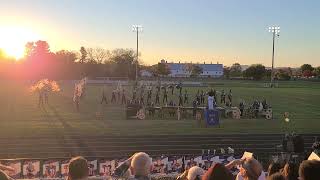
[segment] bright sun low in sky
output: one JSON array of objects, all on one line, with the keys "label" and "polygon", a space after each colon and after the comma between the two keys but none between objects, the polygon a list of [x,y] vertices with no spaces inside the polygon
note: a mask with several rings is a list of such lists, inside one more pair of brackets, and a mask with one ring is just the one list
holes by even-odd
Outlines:
[{"label": "bright sun low in sky", "polygon": [[27,42],[42,40],[48,42],[51,52],[56,52],[62,50],[75,51],[79,53],[80,47],[91,48],[104,48],[110,50],[120,48],[136,50],[136,34],[131,31],[132,24],[143,25],[143,31],[139,35],[139,45],[140,59],[146,64],[150,65],[158,63],[162,58],[172,62],[220,62],[227,66],[231,65],[236,62],[245,65],[261,63],[267,67],[271,66],[272,56],[272,34],[268,32],[268,26],[281,26],[281,33],[275,42],[275,67],[299,67],[303,63],[308,63],[319,67],[320,47],[320,10],[320,1],[312,0],[307,1],[295,0],[263,0],[259,1],[249,0],[227,0],[223,1],[215,0],[163,0],[159,1],[141,0],[137,1],[127,0],[120,1],[114,0],[105,1],[101,0],[70,0],[66,1],[48,0],[11,0],[3,1],[0,6],[0,48],[4,50],[8,56],[21,58],[24,54],[24,47]]},{"label": "bright sun low in sky", "polygon": [[15,26],[0,26],[0,40],[1,38],[0,44],[0,48],[4,51],[7,56],[12,57],[18,60],[24,56],[25,45],[27,42],[34,41],[41,39],[39,34],[36,33],[30,29],[25,27]]}]

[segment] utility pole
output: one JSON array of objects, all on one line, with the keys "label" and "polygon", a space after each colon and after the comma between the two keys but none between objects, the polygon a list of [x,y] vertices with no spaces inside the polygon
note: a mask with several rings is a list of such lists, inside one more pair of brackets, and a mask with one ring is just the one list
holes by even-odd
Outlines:
[{"label": "utility pole", "polygon": [[132,28],[133,31],[136,32],[136,58],[135,67],[136,65],[135,70],[136,68],[135,79],[137,82],[138,78],[138,68],[139,52],[139,32],[142,32],[143,28],[141,25],[133,25]]},{"label": "utility pole", "polygon": [[273,87],[274,85],[274,62],[275,46],[275,37],[278,36],[279,36],[280,31],[280,27],[279,27],[271,26],[273,27],[269,27],[269,33],[270,31],[273,35],[272,51],[272,60],[271,75],[271,79],[270,86]]}]

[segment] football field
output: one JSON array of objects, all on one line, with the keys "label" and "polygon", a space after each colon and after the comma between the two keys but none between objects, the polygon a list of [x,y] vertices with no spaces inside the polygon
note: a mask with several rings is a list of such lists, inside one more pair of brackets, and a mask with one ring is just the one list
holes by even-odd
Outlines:
[{"label": "football field", "polygon": [[[102,85],[88,85],[86,89],[86,96],[81,100],[80,107],[80,111],[77,112],[72,101],[73,93],[73,83],[60,82],[61,91],[56,93],[51,93],[49,97],[49,104],[39,109],[37,105],[38,101],[38,95],[29,91],[31,83],[25,82],[14,82],[2,81],[0,90],[1,102],[0,117],[1,137],[21,137],[25,136],[65,134],[92,135],[179,135],[187,134],[190,135],[195,134],[199,135],[220,133],[282,133],[286,129],[297,132],[306,133],[318,133],[320,128],[320,84],[309,82],[279,82],[279,87],[271,89],[263,87],[263,83],[250,81],[217,81],[209,84],[209,87],[186,87],[189,94],[189,107],[195,95],[198,90],[202,90],[207,91],[214,87],[219,93],[223,89],[227,92],[232,88],[233,98],[233,104],[238,105],[242,98],[247,104],[252,103],[254,99],[262,100],[264,97],[272,107],[274,112],[274,120],[267,120],[263,118],[253,119],[221,119],[221,127],[204,128],[198,127],[196,122],[191,117],[187,119],[178,121],[176,118],[159,118],[157,115],[153,117],[148,117],[144,120],[126,120],[125,115],[125,106],[110,103],[111,95],[111,90],[117,87],[107,86],[109,104],[101,106],[100,102],[102,89]],[[173,96],[169,90],[168,98],[177,100],[178,91],[176,88]],[[283,117],[284,112],[290,112],[290,122],[286,123]],[[131,87],[124,86],[129,96],[132,97]],[[101,114],[101,118],[97,118],[97,114]],[[220,96],[218,92],[218,100]]]}]

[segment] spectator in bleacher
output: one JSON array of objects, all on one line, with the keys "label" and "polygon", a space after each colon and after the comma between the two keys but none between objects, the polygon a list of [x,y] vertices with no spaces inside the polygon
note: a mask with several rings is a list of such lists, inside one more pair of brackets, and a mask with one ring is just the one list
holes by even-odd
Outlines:
[{"label": "spectator in bleacher", "polygon": [[319,155],[320,155],[320,144],[319,137],[315,137],[315,141],[312,146],[313,152]]},{"label": "spectator in bleacher", "polygon": [[270,176],[268,176],[267,180],[286,180],[284,176],[279,172],[275,173],[274,173]]},{"label": "spectator in bleacher", "polygon": [[68,176],[68,180],[84,180],[88,178],[89,172],[88,163],[86,159],[80,156],[74,158],[72,158],[69,163],[69,169]]},{"label": "spectator in bleacher", "polygon": [[266,179],[265,174],[263,171],[262,165],[255,159],[253,158],[249,158],[251,159],[246,159],[243,163],[241,169],[240,167],[240,171],[238,174],[236,178],[236,180],[264,180]]},{"label": "spectator in bleacher", "polygon": [[205,173],[203,169],[197,166],[195,166],[191,167],[188,171],[187,180],[201,180],[203,175],[205,174],[203,173]]},{"label": "spectator in bleacher", "polygon": [[12,178],[7,175],[4,171],[0,170],[0,180],[14,180]]},{"label": "spectator in bleacher", "polygon": [[298,168],[297,164],[293,163],[286,163],[283,169],[282,175],[283,174],[285,176],[286,180],[297,180],[298,178]]},{"label": "spectator in bleacher", "polygon": [[214,164],[211,168],[209,168],[207,172],[203,175],[202,180],[233,180],[234,178],[232,174],[224,165],[217,163],[218,164]]},{"label": "spectator in bleacher", "polygon": [[116,169],[113,175],[113,176],[118,177],[124,177],[124,175],[128,174],[128,170],[130,169],[131,174],[135,177],[131,179],[134,180],[149,180],[152,167],[152,163],[151,159],[148,154],[147,154],[143,152],[140,152],[135,154],[119,166]]},{"label": "spectator in bleacher", "polygon": [[271,163],[268,168],[268,176],[270,176],[275,173],[280,172],[281,166],[279,163]]},{"label": "spectator in bleacher", "polygon": [[165,165],[164,164],[161,160],[161,158],[157,159],[157,160],[153,165],[153,171],[151,172],[156,173],[164,173],[165,169]]},{"label": "spectator in bleacher", "polygon": [[306,160],[301,163],[299,169],[299,180],[319,180],[320,178],[320,161],[312,160]]}]

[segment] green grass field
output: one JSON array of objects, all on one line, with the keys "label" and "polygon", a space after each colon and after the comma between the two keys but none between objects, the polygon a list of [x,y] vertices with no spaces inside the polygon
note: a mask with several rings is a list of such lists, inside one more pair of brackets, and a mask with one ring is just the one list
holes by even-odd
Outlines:
[{"label": "green grass field", "polygon": [[[226,133],[281,133],[286,129],[307,133],[319,133],[320,129],[320,83],[304,82],[279,82],[279,88],[264,88],[262,83],[246,81],[217,81],[211,84],[217,91],[232,89],[234,104],[238,105],[241,98],[248,102],[256,98],[262,99],[264,96],[272,106],[274,113],[274,120],[256,119],[243,119],[239,120],[227,119],[221,119],[221,127],[205,128],[200,128],[193,119],[178,121],[175,119],[161,119],[156,116],[145,120],[126,120],[125,115],[124,106],[118,105],[100,105],[102,86],[94,85],[88,85],[85,99],[81,103],[80,112],[76,111],[72,101],[73,89],[73,84],[61,84],[62,92],[50,94],[49,104],[44,110],[37,107],[38,96],[29,92],[30,83],[24,82],[13,82],[1,81],[0,96],[0,129],[0,137],[28,136],[41,135],[68,134],[117,135],[143,135],[176,134],[203,134]],[[290,112],[290,123],[284,123],[283,112]],[[188,88],[189,96],[190,100],[199,88]],[[96,112],[102,112],[103,116],[102,120],[96,118]],[[114,87],[108,87],[110,92]],[[201,88],[207,90],[210,88]],[[110,93],[109,102],[111,97]]]}]

